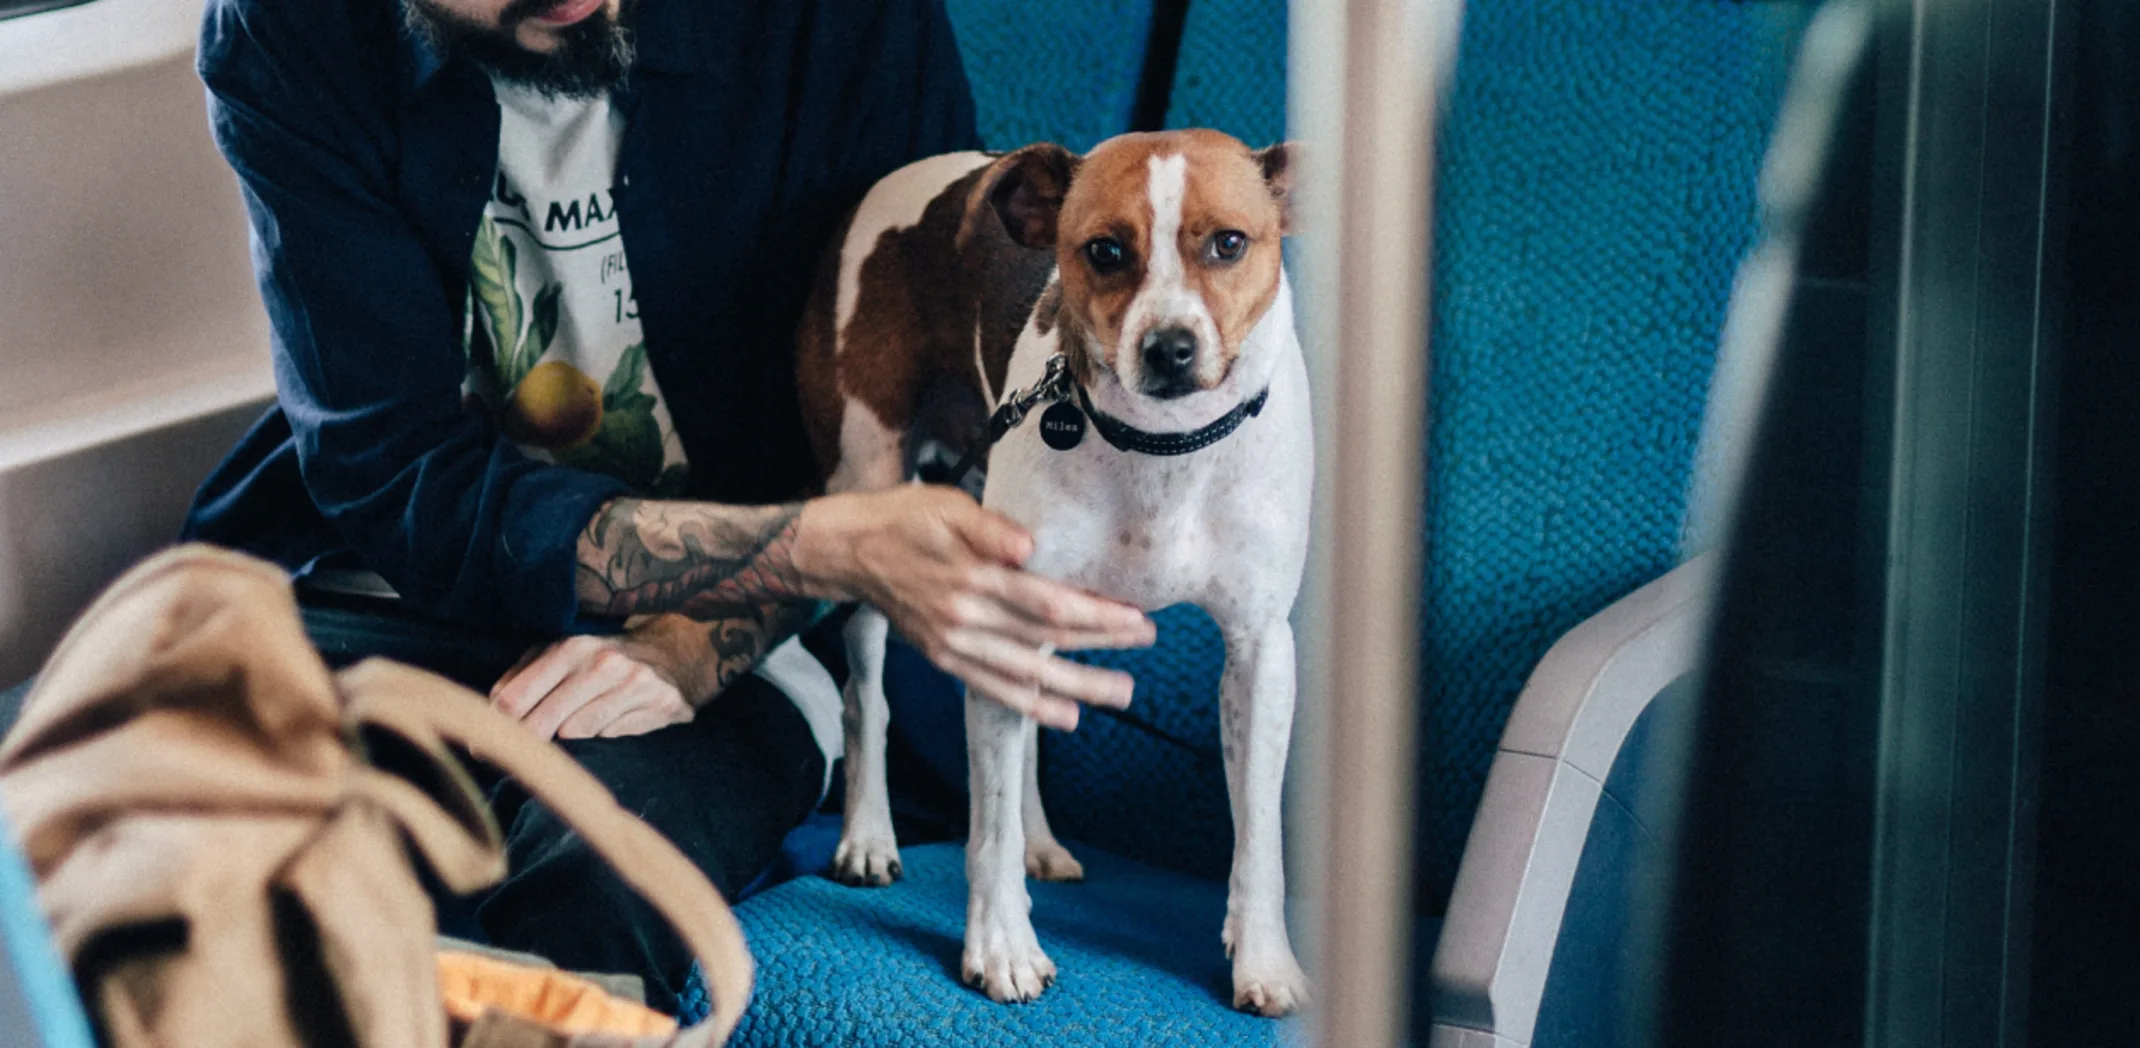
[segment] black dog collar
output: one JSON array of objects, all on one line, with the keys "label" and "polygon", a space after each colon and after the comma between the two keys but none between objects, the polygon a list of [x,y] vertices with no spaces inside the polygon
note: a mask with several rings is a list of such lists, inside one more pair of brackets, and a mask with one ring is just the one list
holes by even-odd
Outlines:
[{"label": "black dog collar", "polygon": [[1096,410],[1082,385],[1074,385],[1080,406],[1100,434],[1109,444],[1122,451],[1158,456],[1177,456],[1201,450],[1229,436],[1248,418],[1259,415],[1268,398],[1268,387],[1212,422],[1192,431],[1173,433],[1153,433],[1141,430]]},{"label": "black dog collar", "polygon": [[[1066,358],[1059,353],[1048,360],[1044,377],[1027,390],[1013,391],[997,409],[982,432],[951,471],[947,483],[957,487],[997,441],[1021,423],[1034,406],[1045,400],[1057,404],[1049,413],[1066,408],[1073,393],[1085,415],[1108,443],[1121,451],[1159,456],[1178,456],[1205,448],[1227,437],[1248,418],[1259,414],[1268,398],[1269,387],[1212,422],[1191,432],[1162,434],[1146,432],[1098,411],[1090,402],[1085,390],[1070,376]],[[1077,435],[1065,435],[1058,451],[1075,445]]]}]

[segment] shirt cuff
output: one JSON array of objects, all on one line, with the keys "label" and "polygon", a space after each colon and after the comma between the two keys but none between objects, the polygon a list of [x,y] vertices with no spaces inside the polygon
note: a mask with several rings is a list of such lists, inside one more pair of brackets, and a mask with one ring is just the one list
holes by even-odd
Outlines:
[{"label": "shirt cuff", "polygon": [[503,533],[500,541],[498,590],[507,600],[502,612],[513,624],[557,634],[583,632],[604,627],[604,618],[581,615],[576,590],[578,538],[603,504],[613,499],[633,495],[631,487],[613,478],[563,466],[531,471],[517,481],[506,503]]}]

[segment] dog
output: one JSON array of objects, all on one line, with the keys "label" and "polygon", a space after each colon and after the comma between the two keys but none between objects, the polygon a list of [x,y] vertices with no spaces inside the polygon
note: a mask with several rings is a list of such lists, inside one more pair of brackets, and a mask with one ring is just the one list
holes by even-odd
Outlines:
[{"label": "dog", "polygon": [[[982,504],[1026,526],[1036,541],[1028,569],[1149,610],[1187,601],[1203,607],[1221,627],[1228,651],[1222,682],[1222,742],[1236,841],[1222,941],[1233,961],[1234,1006],[1266,1016],[1286,1015],[1305,1001],[1307,985],[1285,930],[1280,800],[1295,699],[1295,641],[1288,621],[1305,563],[1313,460],[1307,377],[1280,248],[1288,227],[1293,148],[1283,143],[1257,152],[1221,132],[1195,130],[1116,136],[1081,157],[1047,143],[1000,155],[961,152],[922,160],[886,176],[860,202],[822,263],[798,338],[798,395],[828,492],[881,489],[910,480],[927,439],[963,449],[992,405],[1038,386],[1060,396],[1042,419],[1009,429],[988,453]],[[1032,928],[1024,877],[1078,880],[1083,870],[1051,832],[1037,791],[1035,722],[969,692],[965,709],[970,768],[969,902],[961,974],[999,1002],[1034,1000],[1056,975]],[[884,615],[861,606],[845,626],[851,673],[845,697],[846,818],[832,873],[847,884],[887,885],[900,871],[885,782]]]}]

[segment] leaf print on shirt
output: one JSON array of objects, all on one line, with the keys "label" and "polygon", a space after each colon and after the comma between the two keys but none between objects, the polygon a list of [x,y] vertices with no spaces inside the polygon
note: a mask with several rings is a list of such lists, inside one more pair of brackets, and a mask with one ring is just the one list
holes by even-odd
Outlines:
[{"label": "leaf print on shirt", "polygon": [[471,259],[470,284],[472,296],[481,304],[492,346],[494,370],[499,388],[510,391],[535,369],[549,349],[559,327],[562,285],[548,282],[537,291],[531,312],[518,291],[518,251],[513,240],[504,236],[487,214],[479,226]]},{"label": "leaf print on shirt", "polygon": [[659,494],[681,493],[687,475],[676,465],[665,471],[662,431],[654,415],[657,399],[643,390],[647,380],[647,356],[644,342],[634,343],[622,352],[601,393],[600,429],[586,443],[557,452],[559,462],[619,477],[643,491]]},{"label": "leaf print on shirt", "polygon": [[482,307],[493,349],[496,378],[501,388],[512,388],[527,371],[517,366],[517,350],[520,340],[522,301],[516,287],[517,251],[512,242],[503,236],[487,214],[478,227],[471,259],[470,286],[474,298]]},{"label": "leaf print on shirt", "polygon": [[559,307],[564,285],[554,283],[543,286],[537,293],[529,326],[515,356],[516,374],[526,376],[538,363],[551,346],[559,326]]},{"label": "leaf print on shirt", "polygon": [[656,415],[659,399],[646,390],[651,383],[645,343],[636,341],[621,352],[606,381],[600,384],[567,359],[545,359],[561,329],[564,285],[545,281],[528,304],[518,291],[521,257],[514,241],[486,213],[478,229],[470,269],[471,313],[479,311],[490,338],[490,360],[477,362],[495,382],[498,424],[508,437],[525,448],[540,450],[561,464],[618,477],[644,493],[673,497],[686,491],[689,467],[682,463],[668,464],[663,429]]}]

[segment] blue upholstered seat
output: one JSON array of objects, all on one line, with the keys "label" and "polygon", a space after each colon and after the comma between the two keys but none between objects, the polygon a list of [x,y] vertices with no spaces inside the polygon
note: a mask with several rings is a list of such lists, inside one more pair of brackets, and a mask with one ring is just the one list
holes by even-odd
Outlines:
[{"label": "blue upholstered seat", "polygon": [[1444,906],[1496,744],[1524,681],[1549,646],[1571,628],[1676,564],[1694,450],[1734,270],[1755,236],[1757,174],[1808,5],[1692,0],[1479,0],[1469,3],[1439,164],[1430,394],[1428,543],[1422,644],[1425,679],[1418,896],[1426,913]]},{"label": "blue upholstered seat", "polygon": [[1230,1010],[1230,968],[1216,937],[1225,906],[1224,883],[1168,871],[1074,844],[1088,871],[1084,884],[1032,884],[1035,930],[1061,971],[1059,982],[1033,1004],[998,1005],[958,982],[965,904],[962,846],[938,844],[905,849],[906,879],[887,889],[848,888],[818,877],[795,881],[743,907],[739,913],[760,967],[759,991],[734,1043],[740,1047],[767,1045],[971,1046],[975,1048],[1025,1048],[1032,1045],[1133,1045],[1150,1048],[1280,1044],[1283,1025]]},{"label": "blue upholstered seat", "polygon": [[[757,996],[735,1042],[739,1047],[820,1044],[1007,1045],[1095,1043],[1109,1035],[1139,1045],[1277,1044],[1281,1024],[1232,1011],[1230,968],[1219,942],[1232,840],[1222,767],[1217,752],[1216,685],[1224,647],[1208,616],[1186,606],[1159,612],[1160,642],[1147,652],[1089,654],[1087,660],[1127,668],[1137,676],[1139,690],[1125,719],[1094,710],[1075,734],[1044,734],[1041,780],[1055,826],[1086,867],[1084,884],[1031,884],[1036,929],[1063,976],[1038,1002],[1017,1008],[998,1005],[958,981],[966,890],[962,844],[904,846],[904,879],[886,889],[850,889],[818,876],[805,876],[747,899],[737,909],[761,966]],[[962,701],[951,682],[896,643],[886,668],[895,730],[928,739],[918,756],[946,780],[963,782]],[[823,867],[833,838],[822,824],[809,831],[803,866]]]},{"label": "blue upholstered seat", "polygon": [[1010,0],[946,0],[976,103],[980,133],[989,149],[1006,150],[1043,140],[1056,141],[1079,153],[1130,126],[1144,61],[1153,8],[1152,0],[1050,0],[1045,4]]},{"label": "blue upholstered seat", "polygon": [[0,1045],[25,1048],[89,1048],[94,1043],[80,1001],[54,944],[36,898],[36,884],[4,821],[0,819]]},{"label": "blue upholstered seat", "polygon": [[[1042,786],[1056,832],[1070,842],[1088,872],[1084,884],[1032,884],[1036,930],[1062,972],[1060,982],[1030,1006],[998,1006],[958,981],[966,895],[960,844],[904,847],[905,880],[885,890],[850,889],[818,877],[804,877],[747,900],[738,910],[761,965],[759,991],[735,1043],[740,1046],[841,1044],[1022,1046],[1035,1044],[1276,1045],[1284,1025],[1232,1011],[1230,966],[1219,943],[1233,830],[1217,741],[1217,684],[1225,647],[1212,620],[1194,607],[1159,612],[1160,640],[1149,652],[1088,654],[1088,661],[1127,669],[1139,679],[1137,696],[1124,716],[1092,710],[1076,734],[1042,736]],[[1152,7],[1146,3],[1032,5],[952,0],[950,7],[976,94],[984,136],[994,149],[1049,138],[1081,150],[1129,125]],[[1191,5],[1170,108],[1170,126],[1220,126],[1260,146],[1283,136],[1284,6],[1267,0],[1213,0]],[[963,783],[961,699],[906,650],[890,658],[894,725],[947,782]],[[1246,41],[1227,36],[1230,26],[1244,19],[1260,28]]]},{"label": "blue upholstered seat", "polygon": [[[1796,7],[1704,0],[1477,0],[1470,2],[1441,165],[1435,301],[1427,622],[1420,933],[1431,943],[1494,746],[1526,674],[1561,633],[1675,564],[1687,479],[1732,272],[1754,233],[1754,183],[1801,13]],[[873,892],[806,876],[747,900],[738,910],[762,964],[758,993],[738,1045],[1275,1044],[1284,1026],[1230,1011],[1226,963],[1216,941],[1232,834],[1217,746],[1216,680],[1224,649],[1209,619],[1192,609],[1169,609],[1154,652],[1091,656],[1134,671],[1141,687],[1127,719],[1091,713],[1075,735],[1043,737],[1041,781],[1055,827],[1087,865],[1085,885],[1032,884],[1037,930],[1064,976],[1034,1005],[998,1007],[958,981],[965,885],[958,845],[908,846],[904,882]],[[1080,149],[1128,125],[1149,3],[1044,5],[956,0],[951,5],[991,146],[1051,138]],[[1277,0],[1192,0],[1167,113],[1168,126],[1216,126],[1258,146],[1284,137],[1286,10]],[[894,701],[894,730],[927,722],[933,761],[948,781],[963,777],[956,695],[917,677]]]},{"label": "blue upholstered seat", "polygon": [[1286,4],[1272,0],[1192,0],[1188,9],[1165,121],[1168,128],[1207,127],[1224,131],[1257,148],[1280,141],[1286,136],[1288,17]]}]

